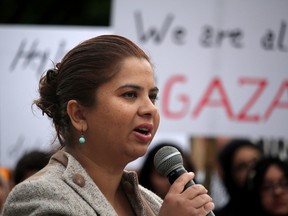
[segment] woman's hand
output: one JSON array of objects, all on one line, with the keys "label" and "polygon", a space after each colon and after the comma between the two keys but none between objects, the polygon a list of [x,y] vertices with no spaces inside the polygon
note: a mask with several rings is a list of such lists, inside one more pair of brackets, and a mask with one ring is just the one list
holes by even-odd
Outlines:
[{"label": "woman's hand", "polygon": [[159,216],[160,215],[166,216],[171,215],[178,215],[185,216],[183,215],[200,216],[205,216],[214,209],[214,204],[211,197],[206,193],[208,192],[205,187],[199,184],[196,184],[189,187],[184,191],[184,187],[188,182],[194,178],[194,173],[185,173],[175,180],[175,182],[171,186],[169,191],[163,200],[163,204],[160,210]]}]

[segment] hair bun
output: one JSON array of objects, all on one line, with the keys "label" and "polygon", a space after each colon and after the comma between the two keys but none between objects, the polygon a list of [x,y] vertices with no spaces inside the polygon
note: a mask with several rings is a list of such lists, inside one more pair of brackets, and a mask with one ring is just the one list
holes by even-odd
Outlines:
[{"label": "hair bun", "polygon": [[58,69],[49,69],[46,74],[47,80],[48,84],[49,83],[53,82],[56,78],[58,74]]}]

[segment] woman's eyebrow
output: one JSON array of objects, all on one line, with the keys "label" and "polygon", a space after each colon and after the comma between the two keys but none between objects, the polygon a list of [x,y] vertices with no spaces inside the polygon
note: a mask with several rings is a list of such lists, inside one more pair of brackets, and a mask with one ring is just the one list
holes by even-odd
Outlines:
[{"label": "woman's eyebrow", "polygon": [[155,86],[156,87],[151,88],[151,91],[154,91],[159,92],[159,88]]},{"label": "woman's eyebrow", "polygon": [[126,84],[121,86],[117,89],[130,88],[141,90],[144,89],[144,88],[138,85],[134,84]]},{"label": "woman's eyebrow", "polygon": [[[143,90],[144,88],[144,87],[134,84],[126,84],[121,86],[117,89],[130,88],[131,88],[139,90]],[[157,91],[158,92],[159,91],[158,87],[154,86],[156,87],[151,88],[150,91]]]}]

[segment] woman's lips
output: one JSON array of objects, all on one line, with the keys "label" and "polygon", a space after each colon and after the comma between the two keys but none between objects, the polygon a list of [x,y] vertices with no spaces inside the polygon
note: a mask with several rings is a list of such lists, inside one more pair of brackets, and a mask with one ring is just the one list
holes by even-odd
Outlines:
[{"label": "woman's lips", "polygon": [[148,123],[143,123],[145,124],[142,124],[138,126],[134,129],[134,133],[137,138],[143,142],[146,143],[150,141],[152,137],[151,131],[153,130],[153,125]]},{"label": "woman's lips", "polygon": [[151,140],[152,136],[152,134],[150,132],[146,134],[143,134],[139,132],[135,131],[134,130],[134,135],[140,140],[145,143],[149,142]]}]

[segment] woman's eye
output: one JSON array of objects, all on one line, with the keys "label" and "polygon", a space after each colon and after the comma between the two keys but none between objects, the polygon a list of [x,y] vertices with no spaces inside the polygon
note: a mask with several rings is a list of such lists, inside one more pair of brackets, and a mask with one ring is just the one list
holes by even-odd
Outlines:
[{"label": "woman's eye", "polygon": [[157,99],[158,101],[158,95],[156,94],[150,94],[149,96],[150,100],[154,103],[156,102]]},{"label": "woman's eye", "polygon": [[137,96],[136,92],[127,92],[122,95],[126,98],[136,98]]}]

